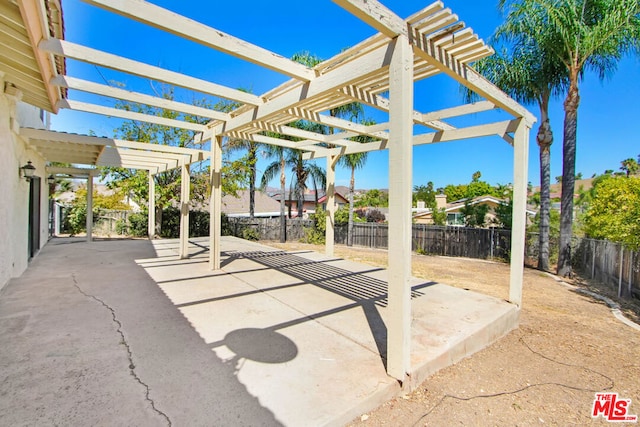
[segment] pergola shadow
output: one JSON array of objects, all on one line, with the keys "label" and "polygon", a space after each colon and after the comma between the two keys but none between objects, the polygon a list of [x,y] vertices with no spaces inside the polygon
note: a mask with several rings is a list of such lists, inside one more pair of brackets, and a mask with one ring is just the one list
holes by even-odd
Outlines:
[{"label": "pergola shadow", "polygon": [[[312,320],[316,320],[334,314],[359,307],[364,314],[382,361],[386,370],[387,360],[387,329],[379,309],[386,307],[388,302],[387,282],[366,274],[384,270],[380,268],[357,272],[347,270],[327,263],[335,260],[313,260],[283,251],[228,251],[226,264],[230,264],[234,259],[247,259],[271,269],[297,279],[302,283],[309,284],[353,301],[353,303],[344,305],[271,326],[264,330],[271,332]],[[425,282],[412,287],[411,296],[414,299],[425,295],[422,289],[436,284],[436,282]],[[213,343],[214,347],[223,344],[222,342]]]}]

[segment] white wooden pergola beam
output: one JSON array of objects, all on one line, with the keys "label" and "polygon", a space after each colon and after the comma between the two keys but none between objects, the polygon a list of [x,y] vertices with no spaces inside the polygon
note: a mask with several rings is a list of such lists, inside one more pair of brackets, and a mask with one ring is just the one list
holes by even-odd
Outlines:
[{"label": "white wooden pergola beam", "polygon": [[408,36],[408,31],[407,24],[390,10],[380,3],[376,1],[366,0],[332,0],[337,4],[371,26],[378,31],[390,38],[394,38],[400,34]]},{"label": "white wooden pergola beam", "polygon": [[155,221],[156,223],[155,214],[156,204],[155,187],[155,183],[154,174],[150,171],[148,171],[148,238],[153,239],[155,235]]},{"label": "white wooden pergola beam", "polygon": [[169,157],[165,159],[154,157],[146,156],[141,152],[139,155],[131,154],[124,155],[117,152],[104,152],[95,163],[102,166],[127,167],[126,165],[142,165],[155,168],[162,169],[163,171],[173,169],[185,163],[182,159],[176,159]]},{"label": "white wooden pergola beam", "polygon": [[141,113],[119,109],[93,104],[65,99],[58,101],[58,108],[62,108],[102,115],[112,117],[117,117],[136,121],[140,121],[148,123],[152,123],[165,126],[185,129],[197,132],[202,132],[206,129],[205,125],[167,118]]},{"label": "white wooden pergola beam", "polygon": [[203,24],[142,0],[82,0],[88,3],[95,5],[170,33],[248,61],[300,80],[309,81],[316,77],[315,72],[301,64],[293,61],[260,47],[239,39]]},{"label": "white wooden pergola beam", "polygon": [[509,301],[521,308],[522,302],[522,287],[523,285],[526,225],[526,209],[527,201],[529,138],[531,128],[525,119],[514,120],[516,126],[514,138],[514,159],[513,163],[514,175],[513,187],[512,234],[511,247],[510,274]]},{"label": "white wooden pergola beam", "polygon": [[47,174],[60,175],[66,175],[74,177],[80,177],[85,178],[91,174],[96,175],[99,171],[93,168],[88,168],[66,167],[47,166],[46,168]]},{"label": "white wooden pergola beam", "polygon": [[329,154],[329,149],[322,147],[313,146],[307,145],[300,146],[297,142],[267,136],[258,134],[253,134],[249,135],[246,135],[246,139],[267,144],[289,148],[296,149],[303,151],[309,151],[315,153],[318,157],[323,157]]},{"label": "white wooden pergola beam", "polygon": [[59,153],[52,153],[38,150],[41,155],[49,161],[54,162],[76,164],[82,164],[91,165],[97,162],[99,157],[97,156],[80,155]]},{"label": "white wooden pergola beam", "polygon": [[413,14],[406,19],[406,22],[412,25],[416,24],[428,17],[444,9],[444,4],[440,1],[436,1],[423,9]]},{"label": "white wooden pergola beam", "polygon": [[198,161],[204,160],[209,157],[209,153],[205,151],[157,144],[145,143],[93,136],[73,134],[42,129],[26,128],[20,128],[19,133],[22,137],[33,139],[94,145],[103,146],[111,146],[129,148],[140,150],[173,153],[184,155],[186,154],[191,156],[191,163]]},{"label": "white wooden pergola beam", "polygon": [[405,35],[399,35],[392,44],[393,50],[389,75],[389,90],[391,106],[389,117],[389,235],[394,237],[388,241],[388,295],[387,340],[387,373],[403,383],[411,373],[411,273],[412,248],[411,239],[412,169],[413,147],[411,143],[413,132],[413,55],[409,40]]},{"label": "white wooden pergola beam", "polygon": [[489,101],[480,101],[478,102],[464,105],[428,113],[422,115],[422,120],[426,121],[443,119],[455,117],[481,112],[488,111],[496,108],[495,104]]},{"label": "white wooden pergola beam", "polygon": [[209,269],[218,271],[221,267],[221,250],[220,246],[221,242],[221,221],[222,199],[222,187],[221,183],[222,177],[222,137],[213,134],[211,140],[211,151],[210,156],[211,160],[210,175],[210,183],[211,189],[210,202],[210,237],[209,260]]},{"label": "white wooden pergola beam", "polygon": [[51,80],[51,84],[66,88],[128,101],[179,112],[216,120],[227,120],[230,118],[229,114],[180,102],[175,101],[156,96],[152,96],[119,88],[100,84],[68,76],[57,76]]},{"label": "white wooden pergola beam", "polygon": [[[462,128],[445,131],[429,133],[413,136],[412,141],[413,146],[420,145],[454,141],[489,136],[499,136],[504,138],[505,134],[516,131],[518,121],[515,119],[505,121]],[[388,145],[387,140],[356,144],[355,146],[345,148],[342,154],[349,154],[387,149]],[[343,151],[339,149],[330,149],[327,154],[336,154]],[[322,152],[314,156],[314,158],[323,157]],[[306,158],[311,157],[307,154]]]},{"label": "white wooden pergola beam", "polygon": [[[381,96],[372,93],[355,86],[350,86],[342,89],[342,92],[356,100],[388,113],[390,110],[390,105],[389,100]],[[424,114],[414,110],[412,113],[413,123],[420,124],[436,130],[448,130],[455,129],[454,127],[444,122],[437,120],[424,120]]]},{"label": "white wooden pergola beam", "polygon": [[335,145],[350,146],[357,143],[357,142],[344,139],[344,137],[337,137],[340,136],[336,134],[330,135],[326,135],[313,132],[288,126],[278,125],[269,125],[263,122],[258,122],[254,124],[260,129],[275,132],[284,135],[305,139],[304,145],[300,142],[296,142],[296,146],[312,145],[306,141],[312,141],[312,144],[321,143],[330,143]]},{"label": "white wooden pergola beam", "polygon": [[243,91],[233,89],[204,80],[167,70],[140,62],[97,50],[59,39],[42,40],[38,46],[42,51],[92,64],[101,66],[146,78],[174,85],[199,92],[225,98],[252,105],[259,105],[263,102],[261,98]]},{"label": "white wooden pergola beam", "polygon": [[189,222],[190,200],[190,170],[188,165],[183,164],[181,168],[181,182],[180,205],[180,230],[179,237],[180,243],[179,254],[179,258],[182,259],[188,258],[189,254]]},{"label": "white wooden pergola beam", "polygon": [[295,107],[288,110],[291,115],[297,117],[336,128],[338,128],[346,131],[381,139],[388,139],[388,133],[383,130],[381,130],[374,125],[373,127],[360,124],[336,117],[334,117],[318,113],[308,110]]},{"label": "white wooden pergola beam", "polygon": [[278,96],[235,117],[219,127],[218,131],[225,134],[241,128],[249,123],[266,120],[272,115],[277,114],[284,110],[290,109],[316,97],[320,97],[337,90],[370,73],[379,73],[381,69],[387,68],[389,60],[387,55],[388,48],[385,44],[345,64],[340,67],[309,82],[298,86]]},{"label": "white wooden pergola beam", "polygon": [[[448,75],[461,84],[485,98],[516,117],[524,117],[531,124],[536,122],[536,118],[527,110],[479,74],[461,62],[447,51],[432,44],[432,37],[426,36],[419,30],[411,29],[410,34],[414,52],[430,64]],[[372,27],[391,38],[401,35],[409,35],[408,24],[399,17],[375,0],[333,0],[338,4],[365,22],[369,23]]]},{"label": "white wooden pergola beam", "polygon": [[94,178],[93,174],[89,174],[87,178],[86,213],[86,239],[88,242],[92,242],[93,220],[93,190]]},{"label": "white wooden pergola beam", "polygon": [[431,64],[464,86],[490,101],[515,117],[524,117],[528,123],[532,124],[536,122],[535,116],[474,70],[461,62],[444,50],[432,47],[428,39],[417,34],[414,40],[415,46],[414,52]]}]

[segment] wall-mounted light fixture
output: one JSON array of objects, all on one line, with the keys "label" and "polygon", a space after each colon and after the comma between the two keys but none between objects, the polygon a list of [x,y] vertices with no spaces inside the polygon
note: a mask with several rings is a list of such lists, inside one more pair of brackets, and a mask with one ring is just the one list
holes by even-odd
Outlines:
[{"label": "wall-mounted light fixture", "polygon": [[22,166],[20,169],[22,177],[24,177],[27,181],[31,181],[31,179],[34,175],[36,170],[35,166],[33,166],[31,161],[28,161],[26,165]]},{"label": "wall-mounted light fixture", "polygon": [[56,180],[55,176],[52,174],[48,176],[47,181],[49,185],[51,185],[55,184]]}]

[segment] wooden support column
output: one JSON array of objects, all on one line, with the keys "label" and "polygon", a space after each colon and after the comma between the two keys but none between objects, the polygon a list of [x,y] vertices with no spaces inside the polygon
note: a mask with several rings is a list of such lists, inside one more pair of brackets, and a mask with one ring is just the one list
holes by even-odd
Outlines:
[{"label": "wooden support column", "polygon": [[179,255],[181,259],[188,258],[189,232],[189,210],[190,188],[190,174],[189,165],[183,163],[181,171],[181,205],[180,228],[180,244]]},{"label": "wooden support column", "polygon": [[149,239],[153,239],[155,234],[155,207],[156,209],[155,200],[155,183],[154,176],[150,170],[148,172],[149,185],[148,192],[148,235]]},{"label": "wooden support column", "polygon": [[522,292],[524,268],[525,237],[526,227],[526,205],[527,201],[529,137],[531,125],[523,119],[519,119],[514,138],[514,166],[513,193],[512,231],[510,273],[510,280],[509,301],[521,307],[522,301]]},{"label": "wooden support column", "polygon": [[411,327],[411,291],[410,287],[411,267],[411,236],[412,178],[413,94],[413,53],[407,37],[400,34],[394,42],[390,67],[389,160],[389,226],[388,267],[389,273],[388,296],[387,353],[387,373],[403,383],[410,371]]},{"label": "wooden support column", "polygon": [[92,241],[93,216],[93,175],[90,171],[87,181],[87,199],[86,222],[86,237],[88,242]]},{"label": "wooden support column", "polygon": [[326,157],[327,161],[326,174],[326,211],[327,215],[326,218],[325,241],[325,255],[329,257],[334,257],[334,242],[335,230],[334,226],[335,212],[335,169],[336,163],[340,156],[334,156],[330,155]]},{"label": "wooden support column", "polygon": [[210,176],[211,184],[210,209],[210,235],[209,268],[212,270],[219,270],[221,266],[220,246],[221,244],[221,217],[222,195],[221,181],[222,155],[222,137],[216,136],[211,138]]}]

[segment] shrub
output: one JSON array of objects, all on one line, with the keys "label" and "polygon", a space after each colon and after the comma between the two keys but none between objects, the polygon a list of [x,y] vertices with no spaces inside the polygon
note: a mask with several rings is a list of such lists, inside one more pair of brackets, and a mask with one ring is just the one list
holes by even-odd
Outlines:
[{"label": "shrub", "polygon": [[302,242],[314,244],[325,244],[326,218],[326,213],[323,209],[318,206],[315,213],[309,216],[313,223],[312,227],[305,228],[305,236],[302,240]]},{"label": "shrub", "polygon": [[136,213],[129,215],[128,221],[130,226],[128,231],[130,235],[137,237],[143,237],[147,236],[148,232],[148,215],[144,213]]},{"label": "shrub", "polygon": [[120,219],[116,221],[115,228],[117,234],[120,235],[127,235],[128,233],[128,223],[124,220]]},{"label": "shrub", "polygon": [[376,209],[372,209],[367,212],[366,217],[367,222],[375,222],[377,223],[384,222],[386,218],[384,214],[380,211]]},{"label": "shrub", "polygon": [[257,241],[260,239],[260,235],[259,231],[254,228],[248,227],[249,228],[245,228],[242,232],[242,238],[246,240],[253,241]]}]

